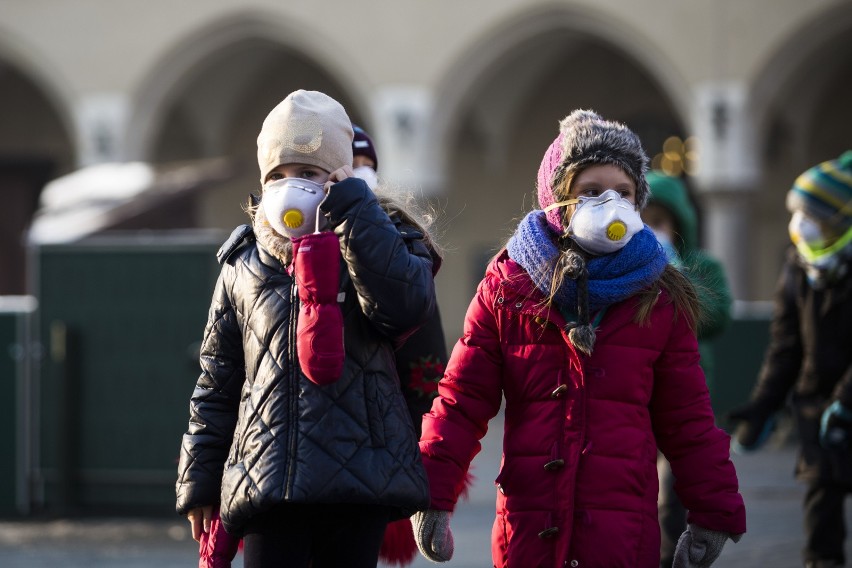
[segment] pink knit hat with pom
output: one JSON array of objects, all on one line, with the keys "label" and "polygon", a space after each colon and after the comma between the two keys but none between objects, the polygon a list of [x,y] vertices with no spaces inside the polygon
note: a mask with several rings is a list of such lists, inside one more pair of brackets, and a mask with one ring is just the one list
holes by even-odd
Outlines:
[{"label": "pink knit hat with pom", "polygon": [[[592,110],[575,110],[560,122],[560,133],[546,151],[539,168],[537,179],[537,189],[539,205],[542,209],[568,197],[556,198],[553,188],[567,175],[575,173],[590,165],[601,164],[611,164],[621,167],[636,183],[636,202],[640,210],[647,204],[649,189],[645,176],[648,166],[648,159],[637,136],[623,124],[605,120]],[[545,213],[549,225],[558,235],[563,232],[560,208],[555,208]]]}]

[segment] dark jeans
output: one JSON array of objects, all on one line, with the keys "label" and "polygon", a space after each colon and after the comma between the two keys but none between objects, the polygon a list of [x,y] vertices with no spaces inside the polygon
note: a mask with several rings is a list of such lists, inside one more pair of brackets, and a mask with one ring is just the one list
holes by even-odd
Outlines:
[{"label": "dark jeans", "polygon": [[377,567],[379,551],[390,515],[389,509],[381,506],[337,504],[284,504],[253,518],[247,525],[244,540],[244,568],[255,568],[373,568]]},{"label": "dark jeans", "polygon": [[844,513],[844,501],[847,493],[845,489],[829,483],[823,483],[809,486],[804,499],[804,524],[806,543],[803,553],[803,558],[806,563],[810,561],[833,561],[841,567],[845,562],[844,543],[846,532]]}]

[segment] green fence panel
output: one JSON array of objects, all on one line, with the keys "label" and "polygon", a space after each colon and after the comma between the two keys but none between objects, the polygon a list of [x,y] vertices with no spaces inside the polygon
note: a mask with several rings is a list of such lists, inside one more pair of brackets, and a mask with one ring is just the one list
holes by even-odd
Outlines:
[{"label": "green fence panel", "polygon": [[731,410],[747,401],[757,378],[769,340],[770,316],[743,319],[734,319],[727,330],[714,341],[715,368],[714,379],[711,389],[711,397],[715,415],[720,426],[728,428],[726,416]]},{"label": "green fence panel", "polygon": [[199,372],[197,356],[218,266],[214,257],[221,238],[186,241],[161,236],[144,240],[100,240],[83,244],[41,246],[37,252],[39,301],[39,336],[47,351],[42,367],[40,390],[40,474],[45,509],[67,512],[95,509],[107,509],[135,513],[173,509],[176,468],[181,434],[186,430],[189,399]]},{"label": "green fence panel", "polygon": [[0,296],[0,516],[11,516],[27,512],[27,505],[29,500],[27,479],[28,471],[29,432],[27,421],[29,417],[27,402],[27,390],[30,378],[31,349],[27,340],[32,313],[35,308],[35,298],[20,296]]},{"label": "green fence panel", "polygon": [[16,497],[15,490],[17,483],[16,462],[17,464],[16,447],[17,417],[16,403],[17,397],[17,362],[13,354],[17,341],[18,317],[15,313],[0,313],[0,369],[0,514],[5,515],[13,513],[16,508]]}]

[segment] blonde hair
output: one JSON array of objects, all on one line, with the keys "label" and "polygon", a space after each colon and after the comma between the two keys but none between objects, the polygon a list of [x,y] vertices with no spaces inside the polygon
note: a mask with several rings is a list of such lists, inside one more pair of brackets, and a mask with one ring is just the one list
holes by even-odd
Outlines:
[{"label": "blonde hair", "polygon": [[[423,241],[432,253],[442,258],[443,252],[432,230],[438,215],[433,208],[422,206],[416,202],[415,197],[409,193],[392,196],[380,185],[374,193],[380,206],[392,219],[396,217],[403,223],[411,226],[423,234]],[[262,198],[253,193],[241,207],[249,217],[254,227],[255,221]]]}]

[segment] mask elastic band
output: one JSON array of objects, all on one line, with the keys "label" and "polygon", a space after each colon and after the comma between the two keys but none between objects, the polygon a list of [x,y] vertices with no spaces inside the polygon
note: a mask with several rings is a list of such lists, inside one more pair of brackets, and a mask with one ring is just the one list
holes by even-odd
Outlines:
[{"label": "mask elastic band", "polygon": [[822,249],[817,250],[813,250],[807,246],[804,242],[800,241],[796,247],[799,252],[804,259],[809,262],[813,262],[823,257],[834,254],[848,245],[852,240],[852,226],[840,238],[831,245]]},{"label": "mask elastic band", "polygon": [[576,204],[580,202],[580,198],[575,198],[564,201],[554,203],[544,208],[544,212],[547,212],[556,208],[569,205]]}]

